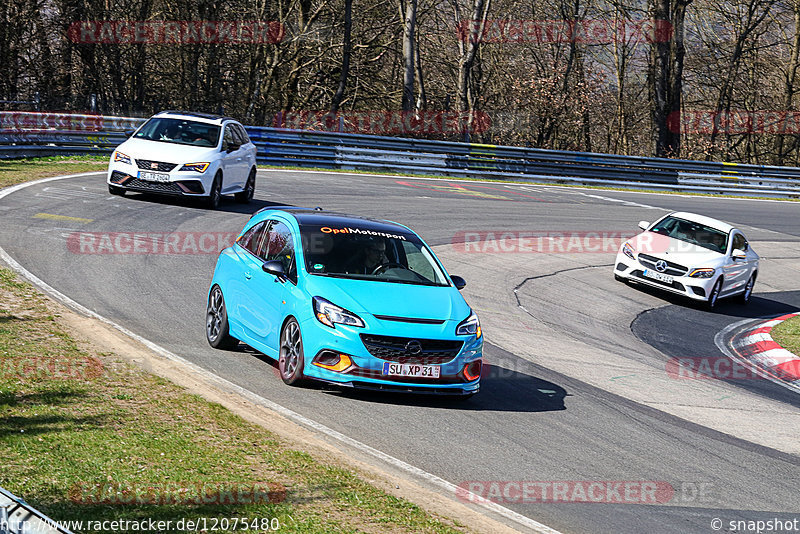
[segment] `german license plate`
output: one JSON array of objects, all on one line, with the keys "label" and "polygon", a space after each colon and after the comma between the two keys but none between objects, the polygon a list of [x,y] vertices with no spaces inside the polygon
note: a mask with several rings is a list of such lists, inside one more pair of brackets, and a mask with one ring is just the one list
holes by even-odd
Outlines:
[{"label": "german license plate", "polygon": [[404,364],[388,362],[384,362],[382,373],[385,376],[409,377],[428,378],[440,378],[440,366],[436,366],[415,364]]},{"label": "german license plate", "polygon": [[661,281],[670,284],[674,283],[674,277],[660,273],[659,272],[646,269],[643,273],[644,276],[652,279]]},{"label": "german license plate", "polygon": [[148,181],[159,182],[170,182],[170,176],[169,174],[153,172],[145,171],[139,171],[139,179]]}]

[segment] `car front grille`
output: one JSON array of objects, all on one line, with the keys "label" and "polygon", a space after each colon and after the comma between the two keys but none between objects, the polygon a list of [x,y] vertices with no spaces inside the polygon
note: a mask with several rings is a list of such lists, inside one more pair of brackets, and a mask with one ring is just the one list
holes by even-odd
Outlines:
[{"label": "car front grille", "polygon": [[175,182],[154,182],[142,180],[136,178],[125,183],[125,187],[145,192],[150,192],[166,194],[183,194],[182,190]]},{"label": "car front grille", "polygon": [[[451,340],[436,340],[364,334],[360,334],[361,339],[370,354],[379,359],[401,363],[424,364],[440,364],[448,362],[457,356],[463,345],[463,341]],[[406,348],[411,341],[418,341],[421,347],[421,351],[415,355]]]},{"label": "car front grille", "polygon": [[654,265],[659,261],[664,260],[667,264],[667,269],[662,273],[673,276],[683,276],[688,272],[688,268],[679,264],[660,258],[644,254],[638,254],[638,260],[641,264],[649,269],[657,270]]},{"label": "car front grille", "polygon": [[136,163],[139,169],[163,172],[169,172],[173,170],[177,165],[177,164],[140,159],[135,159]]}]

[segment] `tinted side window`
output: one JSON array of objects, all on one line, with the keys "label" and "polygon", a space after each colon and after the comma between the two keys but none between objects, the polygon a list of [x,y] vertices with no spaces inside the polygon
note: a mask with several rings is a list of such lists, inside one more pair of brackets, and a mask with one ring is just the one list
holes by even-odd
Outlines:
[{"label": "tinted side window", "polygon": [[261,244],[266,233],[267,226],[267,222],[262,222],[255,225],[246,232],[238,241],[239,245],[257,256]]},{"label": "tinted side window", "polygon": [[235,139],[233,135],[233,131],[230,124],[225,127],[225,128],[222,146],[222,149],[225,150],[231,145],[235,144]]},{"label": "tinted side window", "polygon": [[282,222],[276,220],[269,230],[268,235],[263,248],[262,257],[265,261],[280,261],[289,278],[296,281],[296,276],[294,247],[292,234],[288,226]]},{"label": "tinted side window", "polygon": [[238,124],[234,125],[236,131],[238,134],[240,144],[244,145],[250,142],[249,136],[248,136],[244,127]]}]

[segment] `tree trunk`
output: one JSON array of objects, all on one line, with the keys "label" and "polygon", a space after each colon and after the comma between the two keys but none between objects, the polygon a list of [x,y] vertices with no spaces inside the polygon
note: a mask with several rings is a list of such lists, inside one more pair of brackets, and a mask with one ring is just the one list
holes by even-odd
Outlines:
[{"label": "tree trunk", "polygon": [[651,12],[657,25],[669,22],[671,31],[656,31],[656,37],[651,45],[650,84],[651,101],[653,106],[653,116],[655,151],[657,157],[678,157],[680,153],[680,121],[675,119],[671,125],[669,120],[678,117],[682,106],[682,76],[685,53],[684,40],[684,23],[687,7],[693,0],[652,0]]},{"label": "tree trunk", "polygon": [[402,107],[402,111],[413,111],[414,105],[415,51],[415,32],[416,18],[417,0],[405,0],[405,9],[403,33],[403,47],[402,45],[404,71],[403,80]]},{"label": "tree trunk", "polygon": [[330,110],[333,114],[337,112],[343,99],[349,73],[352,44],[351,40],[352,20],[352,0],[345,0],[344,27],[344,32],[343,53],[339,83],[331,103]]}]

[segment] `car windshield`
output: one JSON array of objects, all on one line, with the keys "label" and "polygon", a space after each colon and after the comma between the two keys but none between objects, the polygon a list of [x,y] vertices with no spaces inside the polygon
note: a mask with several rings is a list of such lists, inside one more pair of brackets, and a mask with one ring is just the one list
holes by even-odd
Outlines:
[{"label": "car windshield", "polygon": [[161,142],[204,147],[216,147],[220,133],[220,126],[206,123],[174,118],[151,118],[146,124],[135,133],[134,138]]},{"label": "car windshield", "polygon": [[315,275],[417,285],[448,286],[449,282],[431,252],[414,233],[407,232],[383,231],[347,226],[336,228],[317,226],[301,226],[301,232],[306,268],[309,273]]},{"label": "car windshield", "polygon": [[720,230],[695,222],[689,221],[675,217],[668,216],[653,227],[649,231],[677,239],[716,252],[723,253],[727,250],[728,234]]}]

